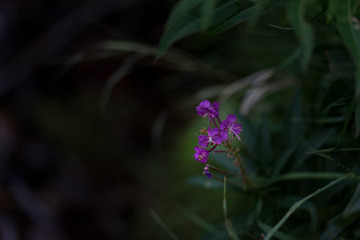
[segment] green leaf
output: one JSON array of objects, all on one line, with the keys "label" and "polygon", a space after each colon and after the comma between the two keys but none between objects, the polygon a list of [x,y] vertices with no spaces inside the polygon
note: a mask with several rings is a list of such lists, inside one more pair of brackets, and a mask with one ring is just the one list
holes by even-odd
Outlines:
[{"label": "green leaf", "polygon": [[[158,55],[157,58],[160,58],[173,43],[181,39],[202,29],[202,16],[195,11],[198,4],[193,4],[189,5],[183,4],[187,6],[182,8],[178,11],[178,4],[175,8],[175,13],[172,13],[171,16],[170,23],[168,23],[160,42]],[[234,0],[223,4],[219,6],[214,9],[214,22],[218,22],[229,16],[233,14],[237,11],[237,2],[238,1]],[[188,10],[184,12],[183,8]],[[199,0],[195,1],[198,3]]]},{"label": "green leaf", "polygon": [[352,57],[355,63],[356,68],[355,75],[355,97],[357,106],[355,110],[355,124],[356,130],[355,134],[357,137],[360,133],[360,72],[360,29],[359,31],[360,26],[358,22],[353,20],[351,9],[351,0],[344,0],[339,6],[336,19],[337,19],[337,27],[340,34],[348,51]]},{"label": "green leaf", "polygon": [[360,35],[359,24],[352,19],[352,15],[350,7],[351,3],[351,0],[343,0],[341,5],[339,4],[336,18],[337,22],[337,27],[340,34],[348,51],[352,57],[355,62],[357,69],[359,69],[360,63]]},{"label": "green leaf", "polygon": [[174,26],[166,30],[164,34],[161,39],[159,47],[159,52],[157,58],[159,58],[163,56],[166,51],[175,41],[180,40],[180,39],[196,32],[201,29],[201,25],[200,18],[194,16],[189,13],[189,14],[178,20]]},{"label": "green leaf", "polygon": [[[316,228],[318,221],[318,215],[317,213],[318,211],[315,205],[315,204],[310,201],[308,201],[299,207],[299,210],[302,210],[308,212],[310,217],[310,221],[308,223],[312,230],[314,231]],[[280,198],[281,200],[279,203],[282,207],[287,208],[291,207],[292,203],[293,203],[296,201],[301,200],[301,197],[293,195],[284,195]]]},{"label": "green leaf", "polygon": [[284,181],[295,180],[314,179],[336,179],[342,177],[343,177],[347,174],[342,173],[332,172],[290,172],[292,173],[288,173],[281,175],[273,181]]},{"label": "green leaf", "polygon": [[306,21],[304,16],[305,12],[306,2],[305,0],[301,1],[297,0],[290,0],[288,6],[287,12],[288,18],[294,28],[294,29],[302,47],[302,56],[301,65],[303,70],[307,70],[306,69],[310,61],[314,43],[314,36],[313,31],[310,25]]},{"label": "green leaf", "polygon": [[271,7],[279,2],[278,0],[270,0],[268,1],[257,1],[260,3],[255,4],[255,5],[242,10],[237,12],[237,13],[226,19],[223,19],[220,23],[216,24],[207,31],[208,34],[213,35],[221,33],[226,31],[245,21],[250,20],[250,26],[254,26],[259,16],[260,16],[267,12]]},{"label": "green leaf", "polygon": [[322,99],[319,109],[319,113],[321,114],[328,106],[347,94],[353,89],[353,82],[349,80],[341,79],[336,79],[328,88],[325,93]]},{"label": "green leaf", "polygon": [[287,220],[298,208],[308,200],[313,197],[332,187],[334,185],[342,181],[351,176],[353,175],[349,173],[349,174],[346,175],[331,182],[325,186],[317,190],[311,194],[304,198],[294,203],[288,211],[280,221],[268,232],[264,239],[265,240],[269,240],[277,231]]},{"label": "green leaf", "polygon": [[247,20],[251,17],[262,14],[263,13],[262,11],[258,11],[258,5],[255,5],[237,13],[229,18],[214,26],[209,28],[206,32],[207,34],[212,35],[218,34],[226,31],[243,22]]},{"label": "green leaf", "polygon": [[111,96],[111,94],[116,85],[130,72],[132,67],[142,58],[144,57],[144,54],[134,53],[126,59],[122,65],[113,73],[111,75],[106,82],[101,94],[99,105],[99,109],[103,116],[104,114],[105,116],[107,106]]},{"label": "green leaf", "polygon": [[[273,235],[276,237],[280,239],[281,240],[296,240],[296,238],[287,234],[284,233],[280,231],[278,231]],[[259,227],[262,231],[267,232],[271,229],[271,227],[258,220],[257,223]]]},{"label": "green leaf", "polygon": [[339,0],[328,0],[327,17],[327,22],[330,22],[333,18],[334,17],[339,6]]},{"label": "green leaf", "polygon": [[173,27],[178,21],[189,13],[189,11],[201,4],[204,0],[184,0],[180,1],[173,7],[171,12],[169,16],[165,25],[165,28],[166,30]]},{"label": "green leaf", "polygon": [[217,0],[208,0],[203,2],[202,13],[202,30],[205,30],[211,25],[214,13],[214,11],[216,4]]}]

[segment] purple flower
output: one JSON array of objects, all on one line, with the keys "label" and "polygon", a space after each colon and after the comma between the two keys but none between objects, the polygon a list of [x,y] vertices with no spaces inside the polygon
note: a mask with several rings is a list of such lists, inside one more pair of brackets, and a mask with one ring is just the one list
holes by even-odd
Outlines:
[{"label": "purple flower", "polygon": [[[242,128],[240,124],[236,123],[236,116],[230,113],[226,119],[227,120],[222,121],[220,125],[221,135],[224,140],[227,140],[228,138],[228,134],[232,134],[236,136],[239,139],[237,140],[241,140],[238,134],[242,131]],[[229,130],[228,132],[226,131]]]},{"label": "purple flower", "polygon": [[195,148],[195,153],[194,155],[195,159],[203,163],[206,163],[207,162],[207,158],[209,154],[209,152],[208,151],[198,147],[197,145]]},{"label": "purple flower", "polygon": [[211,169],[207,166],[209,165],[206,165],[203,170],[203,174],[204,174],[208,177],[206,178],[211,178],[213,174],[209,171]]},{"label": "purple flower", "polygon": [[214,101],[212,105],[209,100],[204,100],[200,102],[200,103],[196,108],[197,114],[205,118],[206,117],[208,117],[214,119],[214,118],[219,116],[219,109],[220,103],[215,102]]},{"label": "purple flower", "polygon": [[198,136],[198,143],[201,147],[205,148],[206,147],[210,144],[210,145],[215,144],[221,144],[221,143],[223,140],[222,136],[219,133],[219,129],[217,128],[211,129],[209,127],[207,132],[208,136],[204,135],[202,135]]}]

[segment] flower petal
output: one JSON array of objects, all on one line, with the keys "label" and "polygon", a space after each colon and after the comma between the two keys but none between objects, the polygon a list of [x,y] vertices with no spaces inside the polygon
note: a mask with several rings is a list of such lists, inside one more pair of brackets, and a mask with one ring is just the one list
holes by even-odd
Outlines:
[{"label": "flower petal", "polygon": [[220,132],[222,133],[220,134],[221,136],[224,141],[227,140],[228,140],[228,133],[226,129]]},{"label": "flower petal", "polygon": [[217,135],[219,135],[219,129],[217,128],[212,129],[208,128],[208,134],[210,138],[211,136],[211,138]]},{"label": "flower petal", "polygon": [[217,144],[221,144],[224,139],[223,139],[219,134],[215,136],[211,139]]},{"label": "flower petal", "polygon": [[237,122],[235,121],[237,120],[235,115],[233,114],[229,114],[227,118],[225,119],[228,121],[231,123]]},{"label": "flower petal", "polygon": [[229,121],[227,120],[225,120],[220,123],[220,127],[219,127],[221,131],[226,130],[224,129],[228,129]]},{"label": "flower petal", "polygon": [[209,137],[205,135],[199,135],[198,138],[198,144],[202,147],[204,148],[208,146],[209,142]]},{"label": "flower petal", "polygon": [[209,100],[204,100],[200,102],[199,106],[203,107],[204,108],[208,108],[212,105],[211,104]]}]

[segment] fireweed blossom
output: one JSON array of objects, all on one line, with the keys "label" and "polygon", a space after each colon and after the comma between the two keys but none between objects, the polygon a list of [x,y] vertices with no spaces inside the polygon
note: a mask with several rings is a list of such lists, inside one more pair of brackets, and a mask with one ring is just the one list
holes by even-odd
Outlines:
[{"label": "fireweed blossom", "polygon": [[209,153],[208,151],[203,149],[196,146],[195,149],[195,153],[194,155],[195,159],[203,163],[206,163],[207,161],[207,160]]},{"label": "fireweed blossom", "polygon": [[222,121],[220,125],[221,135],[224,140],[227,140],[228,138],[228,134],[233,135],[234,135],[239,139],[237,140],[241,140],[241,138],[239,136],[239,135],[242,130],[242,128],[240,124],[236,123],[236,116],[233,114],[229,114],[226,120]]},{"label": "fireweed blossom", "polygon": [[204,174],[209,178],[211,178],[213,174],[210,172],[210,169],[208,165],[206,165],[203,170],[203,174]]},{"label": "fireweed blossom", "polygon": [[221,143],[223,140],[222,136],[220,135],[219,130],[218,128],[212,129],[208,128],[207,132],[208,136],[204,135],[202,135],[198,136],[198,143],[201,147],[205,148],[209,145],[217,144],[217,145],[221,144]]},{"label": "fireweed blossom", "polygon": [[[211,103],[209,100],[204,100],[196,107],[196,111],[198,115],[209,119],[210,127],[205,128],[200,131],[201,135],[198,136],[198,145],[200,146],[195,146],[195,151],[194,158],[198,161],[203,163],[207,163],[210,152],[218,152],[214,150],[220,145],[223,145],[228,151],[220,150],[223,152],[228,152],[229,156],[236,159],[238,161],[240,168],[240,174],[243,175],[244,181],[247,180],[244,174],[244,168],[241,159],[236,150],[232,148],[231,143],[234,139],[234,135],[238,140],[242,140],[239,135],[242,131],[241,124],[236,122],[236,116],[233,114],[229,114],[226,119],[222,122],[219,116],[219,111],[220,103],[216,102]],[[209,170],[214,170],[223,174],[227,172],[207,164],[206,165],[203,172],[209,179],[214,175]],[[229,138],[229,135],[233,137]]]},{"label": "fireweed blossom", "polygon": [[203,100],[196,108],[197,114],[205,118],[208,117],[210,122],[212,121],[210,120],[217,118],[219,115],[219,109],[220,103],[214,102],[211,104],[209,100]]}]

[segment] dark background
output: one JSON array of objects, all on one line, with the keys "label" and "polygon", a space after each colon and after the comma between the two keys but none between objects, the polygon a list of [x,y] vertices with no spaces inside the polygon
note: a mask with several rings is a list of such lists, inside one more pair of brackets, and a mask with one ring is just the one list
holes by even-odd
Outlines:
[{"label": "dark background", "polygon": [[[178,108],[174,107],[183,98],[191,95],[198,87],[193,85],[197,74],[182,71],[162,60],[155,63],[153,55],[141,54],[135,64],[115,86],[105,107],[100,108],[103,89],[111,76],[128,60],[134,57],[135,49],[120,51],[101,49],[100,44],[108,40],[118,40],[150,46],[156,50],[165,22],[173,1],[120,0],[92,1],[15,1],[0,2],[0,161],[0,239],[8,240],[25,239],[159,239],[168,237],[151,216],[150,212],[164,213],[174,211],[177,197],[188,190],[181,183],[184,174],[177,170],[178,163],[186,154],[180,155],[182,132],[193,116],[193,104]],[[192,147],[187,158],[192,163]]]}]

